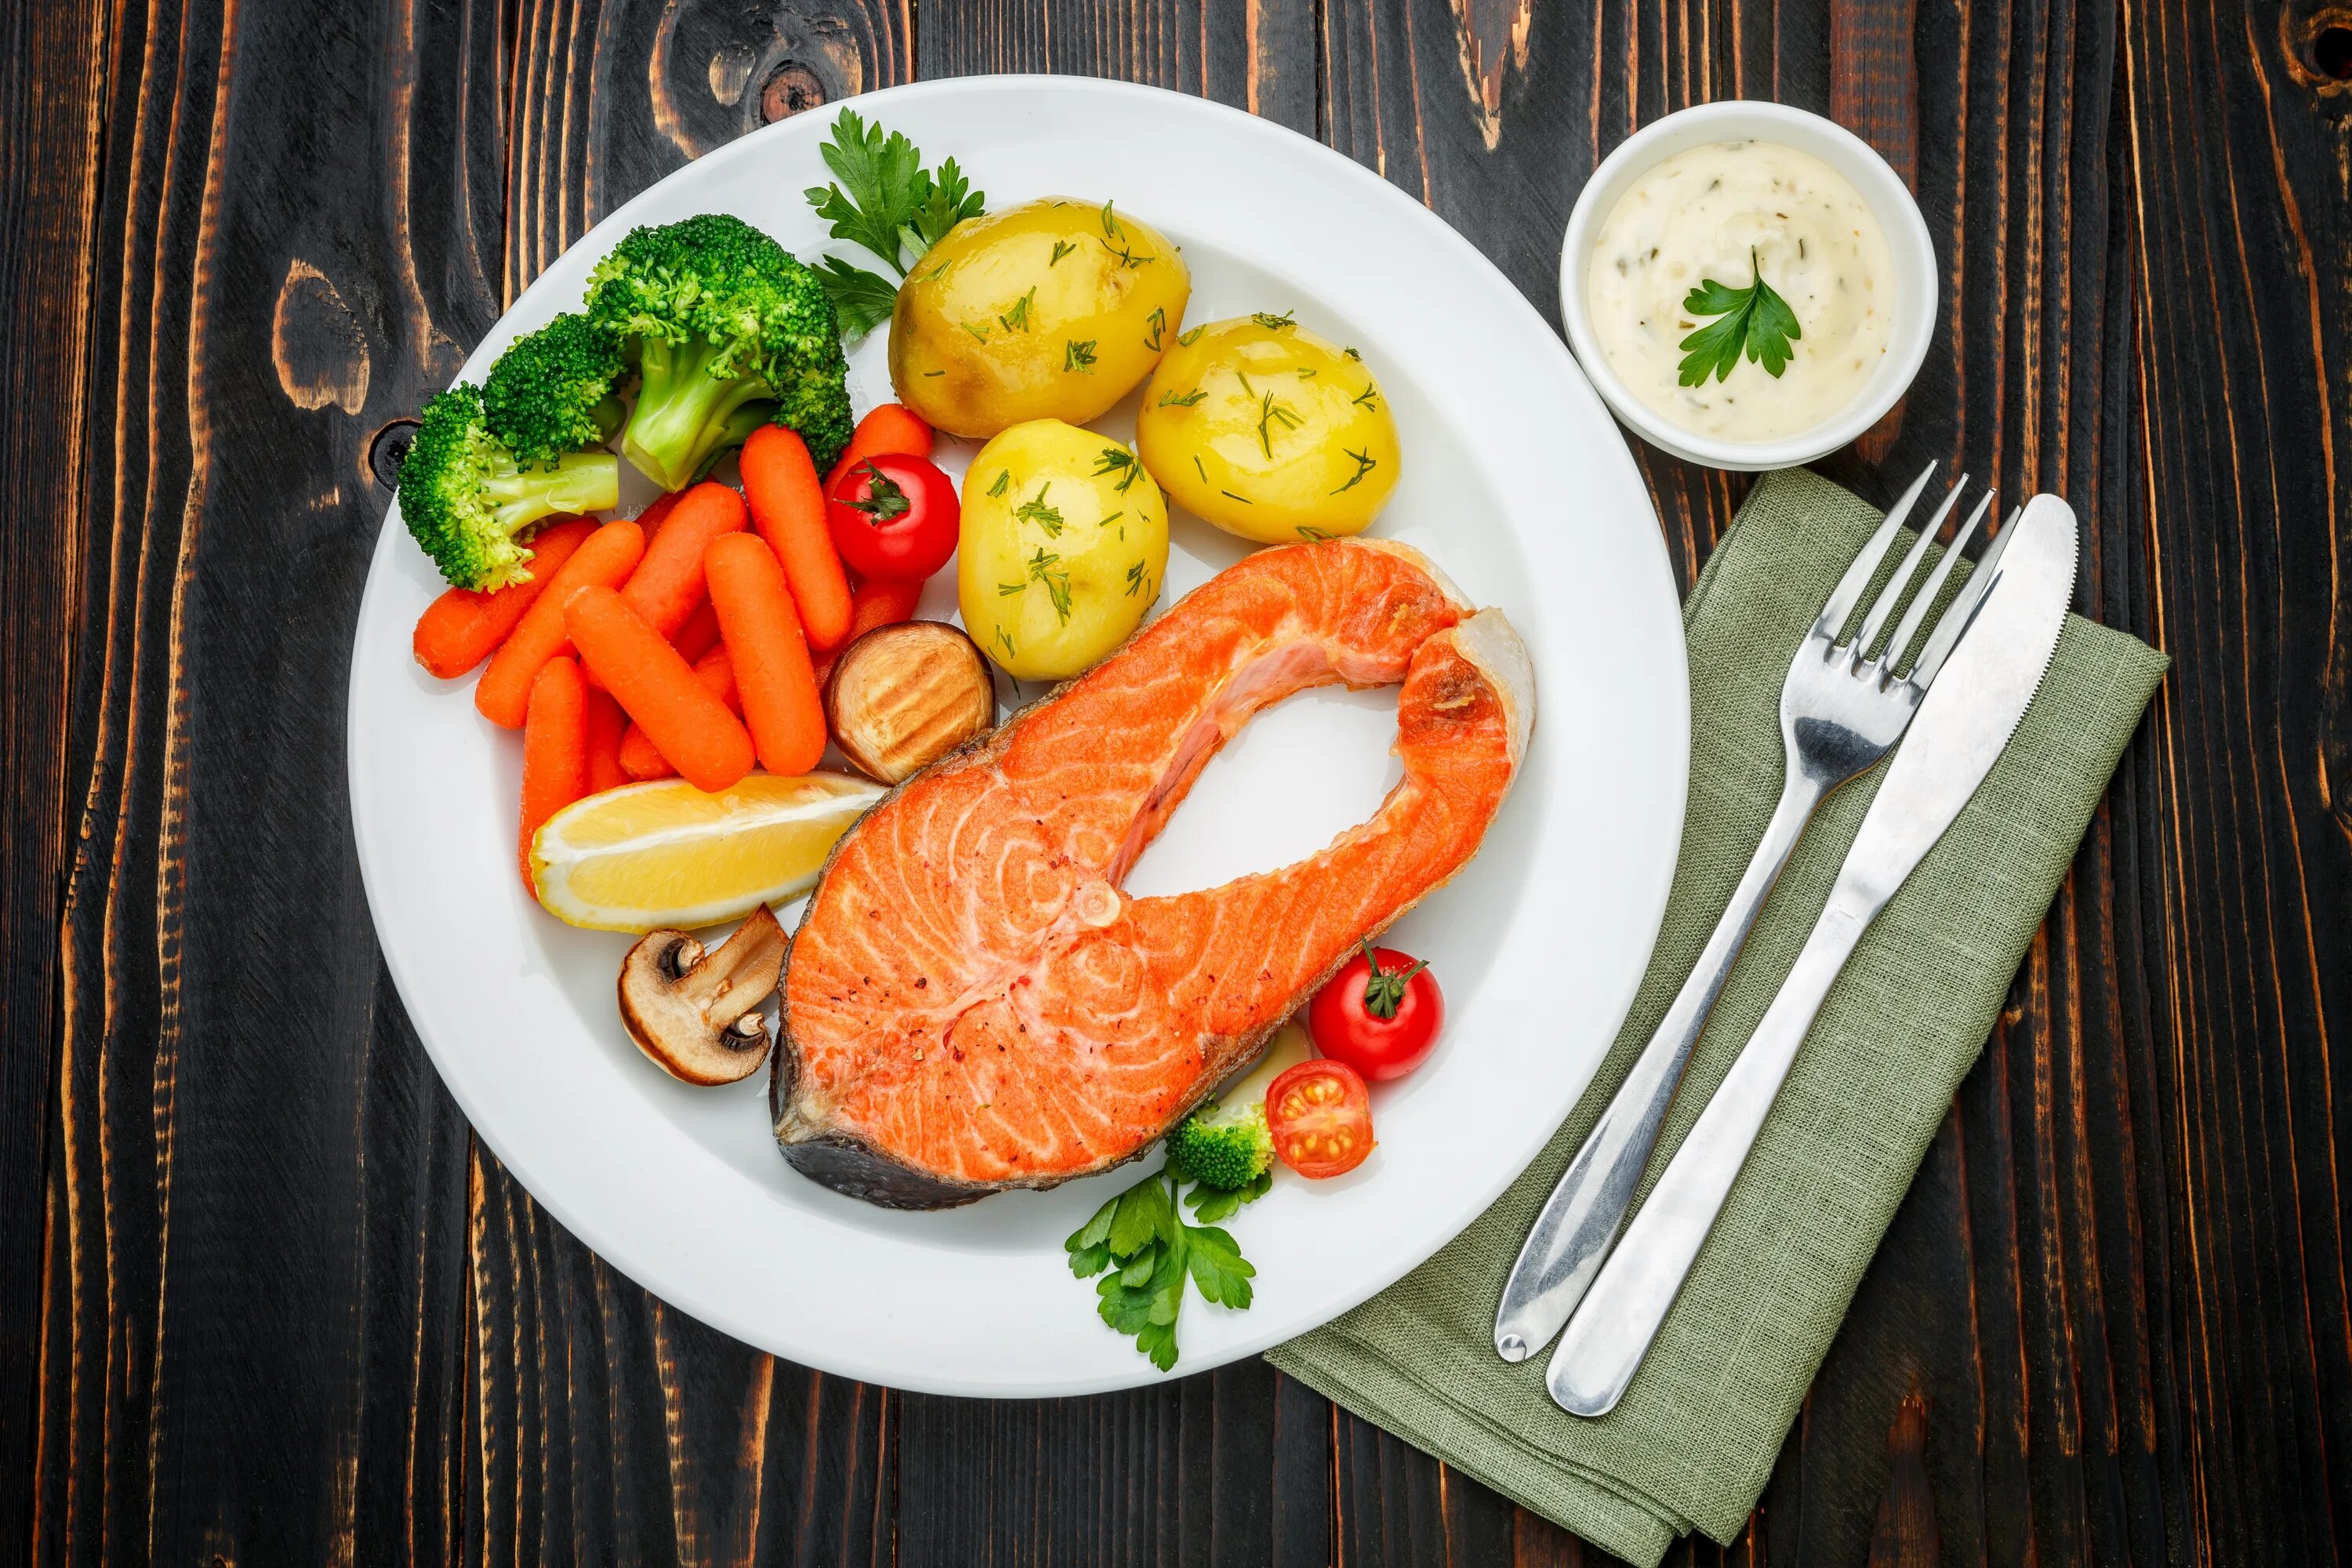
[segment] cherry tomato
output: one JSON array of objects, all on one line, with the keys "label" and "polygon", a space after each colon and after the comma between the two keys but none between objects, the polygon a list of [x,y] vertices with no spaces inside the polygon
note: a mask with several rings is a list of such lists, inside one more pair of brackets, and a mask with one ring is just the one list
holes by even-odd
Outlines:
[{"label": "cherry tomato", "polygon": [[1444,1022],[1443,993],[1424,964],[1400,951],[1383,948],[1374,951],[1366,940],[1359,955],[1349,960],[1314,996],[1307,1015],[1309,1032],[1321,1055],[1347,1064],[1370,1081],[1385,1081],[1401,1078],[1416,1068],[1433,1050]]},{"label": "cherry tomato", "polygon": [[1276,1157],[1299,1175],[1315,1180],[1339,1175],[1358,1167],[1375,1146],[1367,1086],[1361,1077],[1341,1061],[1316,1058],[1300,1063],[1279,1075],[1269,1088],[1265,1107]]},{"label": "cherry tomato", "polygon": [[953,482],[940,468],[919,456],[884,453],[861,459],[839,476],[828,493],[827,519],[832,540],[843,561],[862,578],[920,582],[939,570],[955,551],[960,528],[960,503]]}]

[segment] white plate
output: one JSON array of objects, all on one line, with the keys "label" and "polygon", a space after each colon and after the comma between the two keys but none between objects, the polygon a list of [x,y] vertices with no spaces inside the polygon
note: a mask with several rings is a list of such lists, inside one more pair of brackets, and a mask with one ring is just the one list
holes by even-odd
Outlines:
[{"label": "white plate", "polygon": [[[1425,549],[1475,599],[1504,607],[1532,649],[1539,707],[1529,762],[1476,861],[1393,932],[1444,978],[1451,1016],[1439,1052],[1412,1078],[1375,1093],[1380,1149],[1357,1173],[1322,1184],[1286,1179],[1229,1225],[1258,1271],[1255,1307],[1237,1313],[1190,1300],[1181,1316],[1180,1373],[1213,1368],[1320,1324],[1391,1283],[1465,1226],[1534,1155],[1581,1091],[1627,1008],[1660,920],[1679,840],[1689,721],[1677,600],[1654,511],[1619,434],[1557,337],[1512,286],[1461,237],[1389,184],[1311,141],[1235,110],[1153,89],[1055,77],[925,82],[870,95],[855,107],[965,167],[995,207],[1053,193],[1118,201],[1180,242],[1195,278],[1190,321],[1295,307],[1303,325],[1360,349],[1389,395],[1403,437],[1402,479],[1377,530]],[[349,758],[357,848],[385,959],[421,1038],[475,1129],[541,1204],[603,1258],[685,1311],[792,1360],[861,1380],[953,1394],[1062,1395],[1155,1382],[1162,1374],[1096,1317],[1094,1287],[1069,1276],[1061,1241],[1137,1170],[938,1214],[887,1213],[820,1188],[788,1168],[769,1138],[762,1075],[722,1090],[682,1087],[638,1057],[614,1016],[613,977],[628,939],[565,928],[524,894],[514,864],[519,746],[474,713],[466,683],[438,683],[411,660],[411,626],[440,585],[394,514],[387,518],[359,617],[351,690]],[[1258,720],[1210,769],[1129,882],[1139,892],[1193,889],[1303,856],[1370,813],[1392,779],[1393,692],[1305,694]],[[460,373],[477,382],[503,345],[580,300],[588,269],[632,226],[716,209],[740,214],[805,256],[827,244],[801,192],[826,178],[816,149],[833,116],[812,113],[751,134],[659,183],[593,229],[525,293]],[[1179,513],[1168,574],[1171,598],[1240,557],[1240,542]],[[880,332],[853,355],[852,390],[860,410],[890,395]],[[952,566],[936,580],[924,614],[952,611]],[[1098,426],[1130,435],[1131,407]]]}]

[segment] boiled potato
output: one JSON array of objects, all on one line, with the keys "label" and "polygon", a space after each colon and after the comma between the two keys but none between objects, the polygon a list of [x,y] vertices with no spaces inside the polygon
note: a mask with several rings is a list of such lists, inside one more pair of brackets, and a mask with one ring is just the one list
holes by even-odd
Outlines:
[{"label": "boiled potato", "polygon": [[1019,679],[1053,680],[1075,676],[1109,653],[1135,630],[1164,584],[1168,550],[1167,509],[1161,492],[1127,446],[1055,418],[1019,424],[992,438],[973,458],[964,481],[958,558],[959,600],[966,629],[995,662]]},{"label": "boiled potato", "polygon": [[1138,446],[1147,468],[1177,503],[1227,531],[1261,542],[1288,542],[1358,533],[1369,526],[1395,487],[1399,465],[1398,435],[1384,395],[1354,349],[1343,350],[1281,316],[1260,314],[1212,323],[1181,335],[1162,360],[1147,387],[1138,424]]},{"label": "boiled potato", "polygon": [[891,375],[899,399],[937,428],[966,437],[990,437],[1024,421],[1049,417],[1081,424],[1108,410],[1147,375],[1180,330],[1190,290],[1189,270],[1174,245],[1158,231],[1106,204],[1047,197],[961,223],[918,263],[897,296],[889,344]]}]

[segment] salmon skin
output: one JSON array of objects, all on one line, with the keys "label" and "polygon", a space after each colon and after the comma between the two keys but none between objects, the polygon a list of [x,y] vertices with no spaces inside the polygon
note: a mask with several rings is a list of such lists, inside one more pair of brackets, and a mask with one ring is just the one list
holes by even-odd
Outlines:
[{"label": "salmon skin", "polygon": [[[826,1186],[887,1207],[950,1207],[1009,1187],[1046,1188],[1133,1159],[1261,1050],[1275,1030],[1355,951],[1469,861],[1514,780],[1534,717],[1533,674],[1520,640],[1499,611],[1471,609],[1419,552],[1388,541],[1342,540],[1261,551],[1202,585],[1093,669],[904,783],[845,835],[827,862],[789,956],[769,1096],[777,1140],[793,1166]],[[1331,683],[1364,688],[1399,683],[1400,781],[1372,816],[1307,859],[1196,893],[1130,899],[1119,884],[1212,756],[1259,710],[1305,688]]]}]

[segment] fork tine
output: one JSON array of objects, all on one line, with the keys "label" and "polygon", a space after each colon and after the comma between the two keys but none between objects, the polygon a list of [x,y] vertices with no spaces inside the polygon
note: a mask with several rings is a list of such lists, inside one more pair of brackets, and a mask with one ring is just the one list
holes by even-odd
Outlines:
[{"label": "fork tine", "polygon": [[1902,596],[1904,587],[1915,575],[1923,556],[1964,490],[1968,476],[1961,475],[1930,519],[1921,526],[1900,564],[1888,579],[1853,643],[1853,656],[1857,662],[1866,656]]},{"label": "fork tine", "polygon": [[1913,683],[1924,689],[1933,681],[1999,575],[1997,567],[2022,509],[2014,507],[1929,638],[1909,678]]},{"label": "fork tine", "polygon": [[1843,627],[1897,534],[1899,528],[1935,472],[1932,462],[1911,484],[1886,514],[1885,519],[1846,570],[1817,618],[1815,629],[1832,639]]},{"label": "fork tine", "polygon": [[1889,671],[1896,668],[1902,652],[1908,647],[1962,553],[1966,544],[1995,500],[1996,492],[1990,490],[1980,500],[1956,533],[1953,541],[1922,585],[1886,645],[1885,664]]}]

